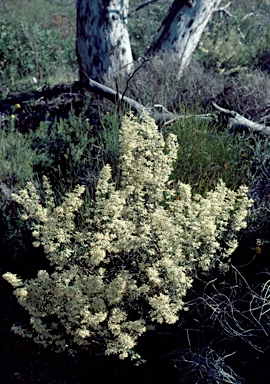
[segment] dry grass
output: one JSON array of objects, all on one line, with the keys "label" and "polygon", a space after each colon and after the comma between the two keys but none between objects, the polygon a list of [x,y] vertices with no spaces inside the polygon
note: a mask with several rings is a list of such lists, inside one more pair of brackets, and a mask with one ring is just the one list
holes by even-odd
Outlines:
[{"label": "dry grass", "polygon": [[[176,77],[178,66],[177,60],[173,59],[170,55],[163,54],[151,58],[136,73],[129,83],[127,94],[149,108],[155,104],[161,104],[168,109],[177,111],[188,110],[195,112],[205,111],[212,108],[210,104],[214,101],[224,107],[234,110],[248,118],[253,119],[257,121],[263,118],[270,107],[270,78],[268,74],[258,70],[256,71],[237,74],[236,76],[222,75],[217,73],[213,70],[206,71],[197,59],[193,59],[190,65],[181,79],[177,82]],[[126,87],[126,83],[127,79],[121,77],[118,81],[119,92],[123,92]],[[116,81],[112,80],[107,82],[107,85],[115,89],[116,87]]]}]

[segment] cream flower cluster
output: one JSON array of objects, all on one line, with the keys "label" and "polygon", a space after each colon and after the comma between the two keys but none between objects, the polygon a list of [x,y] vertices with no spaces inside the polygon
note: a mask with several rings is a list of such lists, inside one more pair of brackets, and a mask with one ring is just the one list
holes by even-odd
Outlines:
[{"label": "cream flower cluster", "polygon": [[[45,205],[41,204],[41,199],[32,183],[12,197],[25,208],[24,219],[31,220],[35,247],[43,246],[54,270],[50,275],[47,271],[39,271],[35,279],[23,281],[13,274],[7,273],[3,276],[13,285],[18,301],[30,313],[30,323],[28,329],[13,326],[14,331],[24,336],[33,337],[36,342],[60,351],[67,349],[72,352],[79,346],[103,345],[106,354],[118,354],[120,358],[140,358],[134,350],[138,338],[157,323],[174,324],[178,319],[180,310],[185,309],[184,298],[198,270],[207,271],[218,262],[221,267],[226,267],[230,255],[237,245],[236,233],[246,225],[245,218],[251,203],[248,199],[246,187],[242,187],[236,192],[227,189],[222,182],[204,198],[198,195],[192,197],[191,186],[180,183],[175,187],[169,179],[177,153],[177,141],[175,135],[169,135],[166,142],[152,119],[146,115],[141,123],[134,116],[125,116],[120,132],[120,147],[121,151],[120,168],[121,177],[119,187],[114,184],[110,166],[106,165],[101,172],[92,205],[82,208],[84,187],[80,186],[66,196],[60,206],[55,206],[52,191],[48,181],[44,178]],[[75,226],[75,214],[80,209],[84,209],[84,214],[87,218],[83,228]]]}]

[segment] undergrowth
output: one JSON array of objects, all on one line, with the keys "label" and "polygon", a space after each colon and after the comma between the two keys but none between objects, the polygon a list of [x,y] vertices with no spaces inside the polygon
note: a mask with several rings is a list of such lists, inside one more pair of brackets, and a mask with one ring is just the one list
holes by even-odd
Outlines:
[{"label": "undergrowth", "polygon": [[[41,250],[31,251],[30,226],[22,220],[20,208],[11,196],[16,193],[29,181],[34,184],[42,199],[42,177],[48,177],[54,191],[55,205],[61,204],[61,196],[72,191],[77,184],[84,184],[88,192],[85,198],[86,210],[90,207],[100,172],[104,165],[109,163],[112,169],[112,180],[119,187],[121,178],[119,142],[119,129],[122,117],[121,112],[99,97],[94,102],[80,98],[64,111],[55,99],[51,100],[47,97],[40,101],[40,109],[44,101],[46,113],[41,113],[34,101],[14,103],[8,111],[5,106],[15,90],[42,89],[45,83],[48,90],[55,83],[77,79],[75,44],[75,8],[73,3],[53,0],[44,2],[23,0],[20,8],[15,1],[3,1],[0,6],[1,13],[0,28],[0,92],[1,112],[0,148],[0,226],[1,264],[10,267],[12,272],[16,269],[32,277],[34,270],[39,269],[45,257]],[[269,124],[270,103],[269,54],[269,1],[237,1],[228,8],[232,16],[217,12],[208,26],[189,66],[180,82],[175,81],[178,63],[163,54],[149,60],[129,82],[126,94],[148,107],[161,104],[172,112],[190,115],[213,113],[212,100],[223,107],[235,111],[256,122]],[[220,179],[224,180],[226,186],[235,191],[241,184],[246,184],[256,201],[249,218],[252,230],[260,237],[263,231],[265,244],[269,237],[269,178],[269,143],[263,136],[229,130],[226,125],[206,120],[200,121],[192,117],[177,121],[161,129],[165,137],[170,133],[176,134],[179,148],[171,179],[173,183],[183,182],[191,185],[193,192],[204,196],[216,187]],[[216,342],[206,337],[207,343],[194,349],[183,349],[180,354],[181,367],[188,367],[183,376],[195,367],[194,375],[199,379],[224,372],[224,376],[216,379],[217,383],[241,382],[237,375],[225,363],[226,355],[217,348],[209,348]],[[135,58],[143,57],[169,5],[167,1],[158,1],[130,15],[129,27]],[[86,223],[85,213],[79,210],[75,223],[82,226]],[[118,79],[119,92],[124,92],[127,79]],[[142,2],[133,0],[130,5],[131,11]],[[211,328],[210,314],[206,325]],[[107,83],[115,90],[115,82]],[[69,93],[66,98],[74,97]]]}]

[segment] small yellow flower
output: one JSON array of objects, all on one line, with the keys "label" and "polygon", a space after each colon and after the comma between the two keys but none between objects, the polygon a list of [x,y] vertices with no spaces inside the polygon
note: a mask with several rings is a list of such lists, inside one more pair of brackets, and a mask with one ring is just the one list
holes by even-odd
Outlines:
[{"label": "small yellow flower", "polygon": [[11,119],[15,119],[16,116],[13,114],[11,115]]},{"label": "small yellow flower", "polygon": [[15,106],[16,108],[20,108],[21,106],[18,102]]},{"label": "small yellow flower", "polygon": [[252,250],[254,250],[256,254],[261,254],[262,252],[262,250],[260,246],[258,244],[256,247],[252,247]]}]

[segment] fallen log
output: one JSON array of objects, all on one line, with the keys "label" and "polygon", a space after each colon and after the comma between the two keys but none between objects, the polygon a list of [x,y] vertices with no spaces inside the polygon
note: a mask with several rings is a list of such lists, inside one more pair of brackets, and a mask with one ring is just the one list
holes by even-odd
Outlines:
[{"label": "fallen log", "polygon": [[[169,112],[165,107],[160,104],[156,104],[152,107],[147,107],[133,99],[126,96],[102,84],[90,79],[88,83],[84,85],[84,91],[78,82],[63,85],[57,85],[53,88],[45,87],[37,91],[32,91],[11,94],[4,100],[0,100],[0,124],[6,120],[8,121],[8,117],[12,112],[15,104],[20,104],[22,107],[30,102],[32,107],[43,104],[49,104],[54,103],[59,99],[63,98],[63,104],[66,98],[70,103],[74,98],[78,97],[78,100],[82,99],[83,91],[93,92],[107,99],[120,107],[125,113],[125,108],[131,109],[137,115],[141,118],[144,113],[148,113],[152,117],[153,117],[158,125],[167,125],[173,123],[178,120],[189,119],[202,120],[206,120],[213,123],[218,123],[221,119],[225,120],[230,128],[241,128],[252,133],[261,133],[265,135],[270,135],[270,126],[252,121],[246,118],[235,111],[226,109],[221,107],[214,102],[212,104],[215,109],[212,113],[194,115],[190,114],[186,115]],[[269,117],[265,115],[264,120]]]},{"label": "fallen log", "polygon": [[228,124],[229,128],[242,128],[254,133],[262,133],[266,135],[270,135],[270,127],[265,125],[266,124],[260,124],[252,121],[239,114],[235,111],[225,109],[219,106],[214,102],[213,101],[213,106],[224,116],[226,116],[228,120]]},{"label": "fallen log", "polygon": [[197,120],[207,120],[213,122],[218,122],[220,116],[227,118],[229,128],[241,128],[253,133],[255,132],[270,135],[270,127],[264,124],[260,124],[252,121],[239,114],[235,111],[226,109],[219,106],[214,102],[212,103],[214,108],[219,112],[217,113],[212,113],[196,115],[183,115],[170,112],[161,105],[157,104],[149,108],[139,103],[135,100],[125,96],[102,84],[90,79],[86,89],[103,97],[118,105],[126,106],[132,110],[141,117],[145,113],[147,113],[154,118],[157,123],[165,125],[172,123],[177,120],[182,119],[193,118]]},{"label": "fallen log", "polygon": [[152,118],[154,118],[157,124],[169,124],[179,119],[195,118],[196,119],[206,119],[210,121],[215,121],[217,117],[213,114],[204,114],[193,116],[195,115],[183,115],[170,112],[161,105],[157,104],[152,107],[146,107],[135,100],[121,94],[106,86],[91,79],[90,78],[88,85],[85,86],[87,91],[93,92],[109,100],[117,105],[121,105],[124,110],[126,106],[127,107],[132,110],[141,118],[144,113],[148,113]]}]

